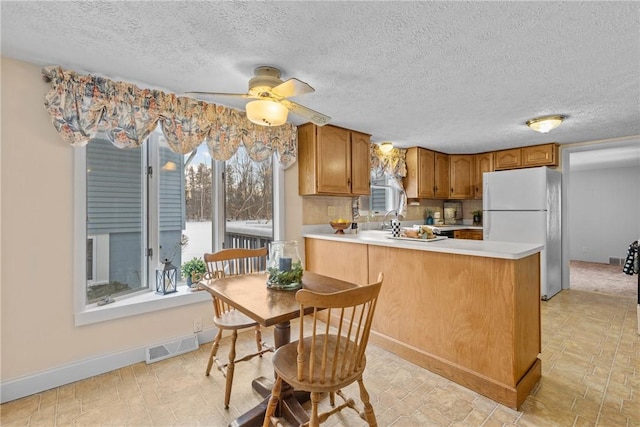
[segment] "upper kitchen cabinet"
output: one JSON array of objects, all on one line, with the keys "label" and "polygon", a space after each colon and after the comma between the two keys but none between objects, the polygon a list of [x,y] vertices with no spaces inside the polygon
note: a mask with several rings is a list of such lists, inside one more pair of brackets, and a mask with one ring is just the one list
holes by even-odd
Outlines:
[{"label": "upper kitchen cabinet", "polygon": [[559,144],[555,143],[545,144],[520,148],[497,151],[495,153],[495,170],[499,170],[521,168],[541,166],[558,166]]},{"label": "upper kitchen cabinet", "polygon": [[341,196],[368,195],[370,191],[370,135],[331,125],[319,126],[309,123],[298,126],[299,195],[334,195]]},{"label": "upper kitchen cabinet", "polygon": [[445,199],[449,197],[450,168],[449,161],[449,155],[435,152],[434,157],[434,178],[435,190],[434,198],[439,199]]},{"label": "upper kitchen cabinet", "polygon": [[412,147],[407,150],[406,158],[407,168],[407,175],[404,179],[404,187],[408,198],[436,198],[445,199],[449,198],[449,156],[445,154],[440,153],[418,147]]},{"label": "upper kitchen cabinet", "polygon": [[519,147],[515,149],[511,149],[496,151],[494,159],[495,163],[495,170],[519,168],[522,166],[522,151]]},{"label": "upper kitchen cabinet", "polygon": [[493,172],[494,170],[493,155],[492,151],[487,153],[481,153],[475,155],[475,170],[473,182],[474,188],[473,190],[475,199],[482,199],[483,195],[483,173],[488,172]]},{"label": "upper kitchen cabinet", "polygon": [[558,166],[559,148],[559,144],[555,143],[546,144],[527,147],[522,148],[523,153],[522,157],[523,167],[546,166]]},{"label": "upper kitchen cabinet", "polygon": [[475,162],[474,155],[449,155],[450,179],[450,190],[449,199],[470,199],[474,197],[475,190],[474,179],[475,173],[474,164]]}]

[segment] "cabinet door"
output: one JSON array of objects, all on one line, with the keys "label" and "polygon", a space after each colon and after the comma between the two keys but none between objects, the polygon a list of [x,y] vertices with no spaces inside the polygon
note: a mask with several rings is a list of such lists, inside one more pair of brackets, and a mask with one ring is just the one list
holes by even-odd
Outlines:
[{"label": "cabinet door", "polygon": [[418,197],[429,198],[434,197],[435,188],[434,173],[434,166],[435,152],[424,149],[419,149],[418,154]]},{"label": "cabinet door", "polygon": [[493,161],[493,153],[489,153],[483,153],[475,155],[475,165],[474,188],[474,198],[479,199],[483,198],[483,182],[482,180],[484,172],[494,172]]},{"label": "cabinet door", "polygon": [[450,193],[449,197],[453,199],[470,199],[474,197],[474,187],[473,183],[474,169],[474,155],[449,155],[450,175]]},{"label": "cabinet door", "polygon": [[434,198],[445,199],[449,198],[449,179],[450,181],[449,172],[449,156],[445,154],[435,152],[434,161],[434,171],[435,189]]},{"label": "cabinet door", "polygon": [[355,195],[370,195],[370,136],[357,132],[351,132],[351,193]]},{"label": "cabinet door", "polygon": [[557,160],[558,144],[545,144],[536,146],[524,147],[522,150],[523,154],[522,165],[526,167],[535,166],[557,166]]},{"label": "cabinet door", "polygon": [[318,193],[346,194],[350,194],[351,190],[351,154],[350,131],[346,129],[330,126],[317,127],[317,160],[318,177],[317,187]]},{"label": "cabinet door", "polygon": [[494,160],[495,164],[495,170],[518,168],[522,166],[522,153],[520,148],[515,149],[503,150],[495,152],[495,156]]},{"label": "cabinet door", "polygon": [[435,185],[434,180],[434,152],[432,151],[417,147],[412,147],[407,149],[406,158],[407,176],[404,178],[403,183],[407,197],[410,198],[433,198]]}]

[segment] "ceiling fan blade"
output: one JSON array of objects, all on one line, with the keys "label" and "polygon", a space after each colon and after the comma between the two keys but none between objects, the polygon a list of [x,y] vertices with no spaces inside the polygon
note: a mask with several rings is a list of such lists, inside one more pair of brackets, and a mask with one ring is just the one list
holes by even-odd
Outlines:
[{"label": "ceiling fan blade", "polygon": [[272,88],[271,92],[278,96],[285,98],[299,95],[316,91],[310,86],[310,85],[302,81],[295,78],[290,78],[290,79]]},{"label": "ceiling fan blade", "polygon": [[287,107],[290,111],[302,117],[307,118],[311,122],[319,126],[322,126],[326,124],[330,121],[331,117],[318,112],[309,108],[288,100],[281,100],[280,103]]},{"label": "ceiling fan blade", "polygon": [[225,96],[243,98],[256,98],[256,96],[250,94],[228,93],[207,92],[199,91],[188,91],[187,94],[197,94],[201,95],[218,96]]}]

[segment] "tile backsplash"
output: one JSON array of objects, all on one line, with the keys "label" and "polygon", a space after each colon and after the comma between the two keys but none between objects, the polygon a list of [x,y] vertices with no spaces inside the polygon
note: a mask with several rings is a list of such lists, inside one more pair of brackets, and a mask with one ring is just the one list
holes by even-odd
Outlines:
[{"label": "tile backsplash", "polygon": [[[351,220],[351,215],[352,197],[324,196],[308,196],[303,198],[302,207],[303,221],[303,225],[326,224],[332,220],[340,218]],[[444,200],[439,200],[421,199],[416,203],[414,199],[407,207],[407,212],[403,219],[406,220],[420,220],[425,218],[425,212],[428,209],[434,212],[440,212],[442,218],[444,218],[443,209]],[[463,219],[464,223],[471,222],[473,217],[472,212],[476,210],[482,210],[482,200],[462,200],[463,214]],[[380,221],[383,214],[385,213],[381,213],[374,218],[375,221]],[[360,206],[361,212],[366,210],[366,206]]]}]

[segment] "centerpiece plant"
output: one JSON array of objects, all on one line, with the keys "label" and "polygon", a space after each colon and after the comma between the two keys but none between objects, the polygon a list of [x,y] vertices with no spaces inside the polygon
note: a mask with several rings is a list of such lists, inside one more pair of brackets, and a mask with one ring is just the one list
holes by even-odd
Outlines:
[{"label": "centerpiece plant", "polygon": [[269,267],[268,270],[269,277],[267,282],[269,286],[286,287],[302,283],[303,267],[301,261],[297,261],[292,263],[290,270],[281,270],[277,267]]}]

